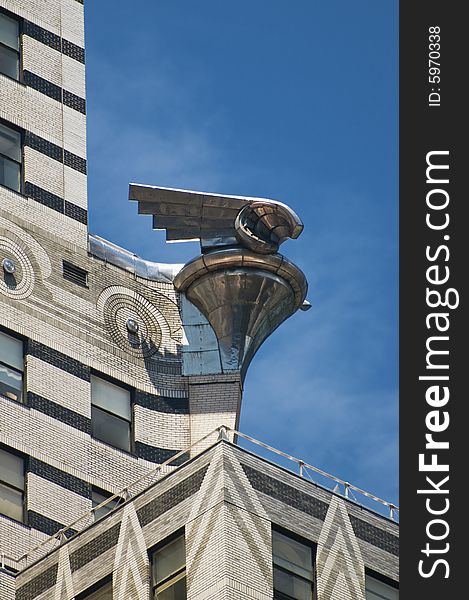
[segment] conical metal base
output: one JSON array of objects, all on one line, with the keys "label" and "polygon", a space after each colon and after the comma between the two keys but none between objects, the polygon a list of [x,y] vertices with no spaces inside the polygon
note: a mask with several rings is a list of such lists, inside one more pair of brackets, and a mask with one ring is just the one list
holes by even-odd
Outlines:
[{"label": "conical metal base", "polygon": [[185,293],[187,297],[205,316],[214,330],[218,340],[221,363],[224,372],[241,372],[244,377],[247,368],[255,353],[263,342],[281,323],[295,312],[303,303],[307,289],[306,279],[301,271],[292,263],[279,255],[260,256],[245,250],[237,249],[212,252],[201,256],[187,264],[179,273],[174,282],[177,289]]}]

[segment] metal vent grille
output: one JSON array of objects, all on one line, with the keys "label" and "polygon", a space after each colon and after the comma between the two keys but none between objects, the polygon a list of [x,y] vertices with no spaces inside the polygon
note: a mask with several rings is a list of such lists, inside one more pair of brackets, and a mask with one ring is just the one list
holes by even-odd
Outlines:
[{"label": "metal vent grille", "polygon": [[63,260],[63,278],[83,287],[88,287],[88,272],[81,268],[67,261]]}]

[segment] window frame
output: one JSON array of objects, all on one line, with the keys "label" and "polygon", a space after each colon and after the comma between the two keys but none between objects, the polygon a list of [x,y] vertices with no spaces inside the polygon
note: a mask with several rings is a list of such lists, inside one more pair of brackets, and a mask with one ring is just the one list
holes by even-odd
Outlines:
[{"label": "window frame", "polygon": [[394,590],[399,597],[399,582],[396,581],[384,575],[366,567],[365,568],[365,597],[366,599],[367,585],[367,579],[370,578],[383,584]]},{"label": "window frame", "polygon": [[20,150],[21,162],[18,161],[0,152],[0,157],[1,157],[15,164],[19,165],[19,189],[15,189],[0,183],[0,188],[4,188],[9,190],[17,194],[24,195],[24,130],[12,123],[4,119],[0,118],[0,124],[4,127],[20,135]]},{"label": "window frame", "polygon": [[[135,422],[134,411],[134,398],[135,394],[133,388],[120,381],[114,379],[102,373],[92,370],[90,376],[90,389],[91,411],[91,434],[93,438],[110,447],[131,455],[135,455],[134,422]],[[125,419],[125,418],[110,411],[98,405],[93,403],[92,386],[91,380],[93,377],[100,379],[117,387],[123,389],[129,393],[129,404],[130,420]],[[99,438],[94,435],[93,426],[93,410],[97,410],[123,422],[129,424],[129,450],[114,445],[107,441]]]},{"label": "window frame", "polygon": [[[101,510],[105,509],[112,504],[112,507],[104,514],[99,517],[97,511],[93,510],[94,523],[100,520],[106,516],[111,512],[120,506],[123,502],[123,498],[119,496],[116,496],[112,503],[101,508]],[[107,500],[116,494],[111,493],[96,486],[92,486],[91,494],[92,506],[92,510],[102,502],[95,505],[93,505],[94,501],[93,496],[95,493],[100,495]]]},{"label": "window frame", "polygon": [[[149,550],[149,555],[151,575],[150,577],[151,597],[152,600],[156,600],[157,593],[164,591],[184,578],[186,579],[186,591],[187,589],[187,559],[185,537],[185,529],[180,529],[175,532],[158,543]],[[169,575],[160,582],[158,584],[154,579],[156,554],[180,538],[182,538],[184,542],[184,551],[185,557],[184,566]],[[186,593],[186,600],[187,598],[187,591]]]},{"label": "window frame", "polygon": [[112,573],[111,573],[97,582],[88,587],[87,589],[80,593],[76,596],[76,600],[86,600],[93,594],[111,583],[111,595],[113,592],[113,585]]},{"label": "window frame", "polygon": [[2,75],[13,81],[18,82],[22,84],[24,83],[23,72],[23,41],[24,21],[23,17],[20,16],[7,10],[0,6],[0,14],[2,14],[18,23],[18,49],[14,49],[4,43],[0,39],[0,45],[8,50],[18,53],[18,78],[13,78],[9,75],[5,73],[1,72],[0,73]]},{"label": "window frame", "polygon": [[21,493],[22,497],[21,508],[22,513],[21,520],[19,520],[12,516],[4,513],[0,513],[2,517],[9,519],[17,523],[20,523],[27,526],[27,457],[13,448],[0,443],[0,450],[6,453],[21,459],[23,464],[23,470],[24,484],[22,489],[10,484],[0,477],[0,484],[7,488]]},{"label": "window frame", "polygon": [[11,338],[18,340],[22,344],[23,364],[23,370],[21,371],[11,365],[0,360],[0,364],[22,375],[22,381],[21,398],[20,400],[16,400],[3,395],[1,396],[13,402],[16,402],[20,404],[27,405],[27,399],[26,372],[26,339],[22,336],[10,331],[0,327],[0,335],[3,334]]},{"label": "window frame", "polygon": [[[311,593],[311,600],[313,600],[316,587],[316,557],[317,545],[313,542],[300,536],[295,533],[273,523],[272,524],[272,559],[273,571],[277,569],[282,572],[292,576],[310,585]],[[275,563],[274,547],[273,536],[274,532],[282,535],[302,545],[311,550],[311,579],[308,579],[293,571],[289,570],[285,567]],[[295,600],[294,598],[278,590],[273,587],[273,600]]]}]

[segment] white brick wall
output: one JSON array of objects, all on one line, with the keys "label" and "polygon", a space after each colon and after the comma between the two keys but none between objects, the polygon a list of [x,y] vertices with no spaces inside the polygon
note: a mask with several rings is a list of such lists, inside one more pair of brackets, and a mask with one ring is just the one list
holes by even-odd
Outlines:
[{"label": "white brick wall", "polygon": [[[0,550],[13,559],[17,560],[31,548],[48,538],[49,536],[40,532],[32,530],[28,527],[14,521],[0,514]],[[18,565],[6,559],[6,564],[18,569]]]},{"label": "white brick wall", "polygon": [[64,38],[81,47],[84,47],[84,26],[83,13],[84,5],[74,0],[56,0],[61,7],[62,24],[62,34]]},{"label": "white brick wall", "polygon": [[64,166],[64,198],[68,201],[85,209],[87,208],[87,177],[82,173],[67,166]]},{"label": "white brick wall", "polygon": [[0,74],[0,117],[22,128],[30,131],[62,147],[63,136],[62,119],[62,108],[60,103],[37,91],[18,82],[12,80]]},{"label": "white brick wall", "polygon": [[63,143],[65,148],[71,152],[83,158],[86,158],[86,117],[82,113],[63,105],[63,114],[64,134]]},{"label": "white brick wall", "polygon": [[29,71],[58,86],[62,86],[62,54],[56,50],[24,34],[22,43],[23,49],[23,69]]},{"label": "white brick wall", "polygon": [[163,448],[180,450],[188,448],[190,444],[189,421],[189,415],[183,414],[170,414],[147,409],[137,405],[135,407],[135,436],[136,440],[152,446]]},{"label": "white brick wall", "polygon": [[15,577],[4,572],[0,568],[0,589],[2,600],[15,600]]},{"label": "white brick wall", "polygon": [[27,357],[27,372],[28,390],[45,398],[59,405],[74,411],[88,418],[91,418],[90,383],[32,356]]},{"label": "white brick wall", "polygon": [[[241,395],[240,381],[225,381],[223,379],[218,382],[190,384],[189,389],[191,424],[191,444],[195,443],[208,433],[223,425],[236,429]],[[215,434],[200,445],[198,445],[191,451],[195,454],[217,440]],[[205,378],[208,382],[211,378]]]},{"label": "white brick wall", "polygon": [[[0,215],[7,215],[13,223],[28,222],[27,230],[33,234],[36,232],[46,232],[52,236],[62,237],[62,248],[69,248],[74,251],[80,249],[83,251],[87,248],[88,240],[88,233],[87,226],[71,219],[31,199],[20,196],[14,192],[6,188],[0,188]],[[2,86],[0,83],[0,97]]]},{"label": "white brick wall", "polygon": [[[29,473],[27,479],[27,508],[58,522],[66,525],[73,522],[80,515],[90,510],[92,506],[91,501],[82,496],[40,477],[33,473]],[[74,528],[78,530],[83,528],[93,522],[92,516],[81,521]]]},{"label": "white brick wall", "polygon": [[61,0],[0,0],[0,5],[13,13],[25,18],[58,35],[60,34],[61,26],[61,13],[60,6]]},{"label": "white brick wall", "polygon": [[64,197],[64,168],[62,164],[55,160],[26,146],[24,149],[24,176],[25,180],[62,198]]},{"label": "white brick wall", "polygon": [[62,58],[62,77],[63,87],[67,90],[82,98],[85,98],[85,65],[76,61],[63,53]]}]

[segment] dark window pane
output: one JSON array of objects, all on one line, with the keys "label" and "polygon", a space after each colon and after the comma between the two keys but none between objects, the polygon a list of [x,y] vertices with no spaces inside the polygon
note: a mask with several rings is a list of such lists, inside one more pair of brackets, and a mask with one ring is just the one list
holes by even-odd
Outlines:
[{"label": "dark window pane", "polygon": [[0,481],[19,489],[24,490],[24,463],[23,459],[11,453],[0,449]]},{"label": "dark window pane", "polygon": [[130,451],[130,424],[129,422],[114,416],[92,405],[92,433],[94,437],[115,447],[128,451]]},{"label": "dark window pane", "polygon": [[388,585],[372,577],[367,575],[366,578],[365,589],[366,587],[366,600],[399,600],[399,590]]},{"label": "dark window pane", "polygon": [[[106,505],[93,512],[94,513],[95,521],[103,517],[113,510],[118,504],[120,499],[116,498],[111,501],[108,501]],[[94,490],[92,492],[92,504],[93,508],[97,506],[112,496],[110,495],[104,495],[101,493]]]},{"label": "dark window pane", "polygon": [[0,123],[0,154],[17,162],[21,162],[21,135],[17,132],[5,126]]},{"label": "dark window pane", "polygon": [[0,513],[8,516],[19,521],[23,521],[23,493],[20,491],[0,483]]},{"label": "dark window pane", "polygon": [[279,598],[282,597],[297,600],[312,600],[312,584],[309,582],[291,573],[287,573],[279,569],[274,566],[273,579],[275,592],[280,592]]},{"label": "dark window pane", "polygon": [[19,76],[19,56],[17,52],[5,47],[0,44],[0,73],[4,74],[14,79],[18,80]]},{"label": "dark window pane", "polygon": [[185,544],[184,537],[182,536],[169,543],[164,547],[156,552],[155,553],[153,559],[153,578],[154,584],[158,584],[172,575],[176,573],[185,567]]},{"label": "dark window pane", "polygon": [[0,332],[0,362],[10,366],[21,372],[23,369],[23,345],[22,341],[7,334]]},{"label": "dark window pane", "polygon": [[110,582],[97,590],[86,596],[86,600],[112,600],[113,596],[112,595],[112,583]]},{"label": "dark window pane", "polygon": [[276,531],[272,531],[273,554],[274,564],[275,564],[304,578],[312,580],[312,548]]},{"label": "dark window pane", "polygon": [[166,587],[162,586],[163,589],[156,591],[155,598],[158,600],[186,600],[187,596],[186,585],[186,578],[185,576],[181,579],[180,579],[173,584]]},{"label": "dark window pane", "polygon": [[21,402],[23,393],[23,378],[22,374],[0,363],[0,394],[14,400]]},{"label": "dark window pane", "polygon": [[130,399],[130,392],[126,389],[92,375],[91,380],[91,395],[93,404],[129,421],[131,420]]},{"label": "dark window pane", "polygon": [[20,192],[20,165],[0,155],[0,184],[11,189],[15,191]]},{"label": "dark window pane", "polygon": [[15,50],[19,50],[19,30],[18,21],[7,16],[7,15],[0,13],[0,42],[11,48]]}]

